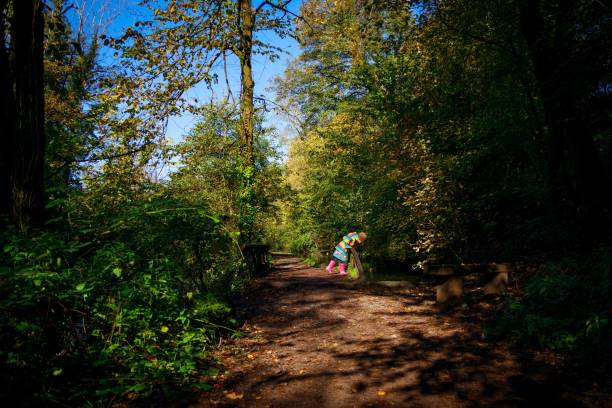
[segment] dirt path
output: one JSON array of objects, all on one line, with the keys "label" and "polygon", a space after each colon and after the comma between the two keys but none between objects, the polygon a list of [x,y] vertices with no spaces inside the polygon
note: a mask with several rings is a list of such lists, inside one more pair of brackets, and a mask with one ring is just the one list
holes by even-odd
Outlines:
[{"label": "dirt path", "polygon": [[274,272],[256,281],[254,289],[239,307],[246,321],[246,337],[225,348],[226,372],[218,377],[215,391],[205,396],[197,406],[284,407],[445,407],[586,406],[593,405],[585,395],[578,398],[547,370],[512,351],[503,343],[488,340],[483,336],[481,322],[483,310],[492,306],[483,302],[458,311],[440,312],[435,305],[432,288],[377,289],[361,288],[337,275],[329,276],[324,270],[307,267],[294,258],[277,256]]}]

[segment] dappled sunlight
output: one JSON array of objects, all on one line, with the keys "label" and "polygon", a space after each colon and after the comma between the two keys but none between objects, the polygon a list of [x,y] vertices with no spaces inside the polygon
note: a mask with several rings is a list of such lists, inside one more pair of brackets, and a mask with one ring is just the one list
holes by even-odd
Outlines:
[{"label": "dappled sunlight", "polygon": [[[228,405],[261,406],[319,406],[324,407],[365,406],[516,406],[547,402],[563,407],[575,401],[564,401],[548,376],[531,374],[523,359],[504,342],[486,339],[480,323],[487,299],[480,299],[467,309],[442,309],[435,302],[434,288],[430,285],[407,289],[365,287],[314,268],[305,268],[296,258],[276,258],[276,268],[273,273],[256,281],[256,288],[240,306],[250,334],[242,342],[254,358],[231,368],[223,386],[225,390],[236,390],[244,397],[239,401],[234,400]],[[208,400],[200,402],[204,406],[230,403],[221,395],[214,395]]]}]

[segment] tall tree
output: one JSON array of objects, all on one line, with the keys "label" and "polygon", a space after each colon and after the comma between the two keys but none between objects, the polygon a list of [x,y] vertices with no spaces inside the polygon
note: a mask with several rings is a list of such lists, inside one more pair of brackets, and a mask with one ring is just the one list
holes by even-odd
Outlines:
[{"label": "tall tree", "polygon": [[21,229],[42,223],[44,219],[44,166],[45,152],[44,105],[43,36],[44,25],[43,10],[45,5],[43,0],[3,0],[0,4],[0,89],[2,93],[2,113],[3,133],[6,137],[0,165],[2,172],[2,210],[8,212],[13,223]]},{"label": "tall tree", "polygon": [[241,113],[241,173],[243,177],[241,197],[243,201],[243,240],[251,240],[254,217],[257,211],[255,203],[253,184],[255,170],[253,147],[254,83],[252,75],[252,57],[257,54],[276,59],[281,49],[256,38],[258,32],[270,30],[281,36],[289,35],[291,13],[286,8],[290,1],[262,1],[255,5],[249,0],[224,1],[220,0],[173,0],[160,7],[154,2],[148,2],[155,16],[153,20],[138,22],[120,38],[108,41],[115,44],[125,57],[126,78],[133,78],[136,71],[139,79],[132,89],[118,91],[122,96],[126,94],[163,122],[168,115],[176,113],[188,103],[183,96],[185,92],[201,82],[212,83],[219,80],[214,68],[224,64],[227,69],[226,58],[233,54],[239,60],[241,79],[240,109]]},{"label": "tall tree", "polygon": [[238,0],[238,19],[239,39],[238,56],[241,69],[241,92],[240,99],[242,150],[242,161],[240,170],[242,174],[242,187],[241,196],[243,207],[243,212],[241,222],[241,228],[248,240],[252,239],[253,233],[252,228],[256,211],[254,181],[255,171],[253,149],[254,83],[252,76],[252,53],[254,26],[256,15],[251,4],[251,0]]},{"label": "tall tree", "polygon": [[96,26],[92,24],[90,36],[80,32],[75,32],[68,21],[67,14],[74,5],[67,4],[66,0],[53,0],[45,14],[44,53],[45,75],[45,117],[47,146],[46,157],[46,173],[47,189],[61,188],[76,181],[76,171],[79,161],[86,159],[95,142],[93,110],[91,108],[96,102],[92,96],[92,91],[97,83],[95,73],[99,66],[96,61],[98,48]]},{"label": "tall tree", "polygon": [[0,0],[0,27],[1,31],[0,42],[0,120],[4,125],[1,142],[4,148],[0,150],[0,214],[8,215],[10,211],[10,177],[9,172],[11,168],[11,146],[13,139],[14,124],[12,119],[14,116],[14,104],[12,90],[12,83],[10,77],[8,44],[6,42],[7,38],[6,34],[9,28],[8,23],[8,0]]}]

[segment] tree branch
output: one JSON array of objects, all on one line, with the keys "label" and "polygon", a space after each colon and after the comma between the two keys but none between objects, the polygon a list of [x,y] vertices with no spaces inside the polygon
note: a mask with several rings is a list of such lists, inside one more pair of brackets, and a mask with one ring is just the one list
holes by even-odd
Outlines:
[{"label": "tree branch", "polygon": [[279,104],[260,95],[261,96],[255,96],[254,99],[260,101],[264,103],[264,109],[266,109],[266,104],[269,103],[273,105],[278,109],[280,110],[286,115],[296,121],[299,127],[302,128],[304,127],[304,122],[296,115],[292,113],[285,107]]},{"label": "tree branch", "polygon": [[235,106],[236,102],[229,82],[229,79],[227,67],[227,61],[225,51],[223,54],[223,62],[225,81],[228,92],[227,99],[228,101],[231,96],[232,104],[234,104]]},{"label": "tree branch", "polygon": [[503,43],[490,38],[483,37],[465,29],[459,28],[452,25],[444,18],[443,13],[439,7],[437,16],[440,22],[449,30],[461,35],[464,35],[469,38],[490,46],[497,48],[508,53],[520,61],[524,61],[524,58],[516,51],[512,45],[507,45]]},{"label": "tree branch", "polygon": [[282,4],[275,4],[269,1],[270,0],[265,0],[257,7],[255,11],[255,15],[266,5],[272,6],[271,7],[282,11],[288,14],[290,14],[298,18],[302,18],[300,16],[292,12],[285,8],[285,6],[289,5],[293,0],[289,0],[281,5]]}]

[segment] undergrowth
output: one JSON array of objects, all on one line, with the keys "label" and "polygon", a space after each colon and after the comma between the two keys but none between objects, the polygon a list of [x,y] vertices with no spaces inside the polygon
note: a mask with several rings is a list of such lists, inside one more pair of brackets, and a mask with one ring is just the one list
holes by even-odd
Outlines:
[{"label": "undergrowth", "polygon": [[216,368],[208,353],[221,335],[233,335],[236,326],[230,306],[231,295],[239,292],[247,280],[243,261],[230,233],[203,209],[193,209],[162,194],[150,194],[145,198],[104,214],[87,214],[83,201],[55,201],[50,204],[63,207],[58,216],[45,230],[33,230],[23,233],[8,229],[1,239],[2,251],[0,262],[0,359],[2,366],[0,397],[5,402],[14,401],[22,406],[80,406],[123,401],[145,405],[164,403],[195,390],[208,390],[207,375],[216,375]]},{"label": "undergrowth", "polygon": [[546,264],[528,281],[525,295],[519,299],[509,299],[505,304],[502,315],[491,328],[493,333],[508,336],[518,344],[551,349],[568,356],[571,361],[602,369],[610,369],[612,353],[612,329],[611,325],[612,301],[612,253],[609,248],[602,248],[589,258],[582,261],[571,259]]}]

